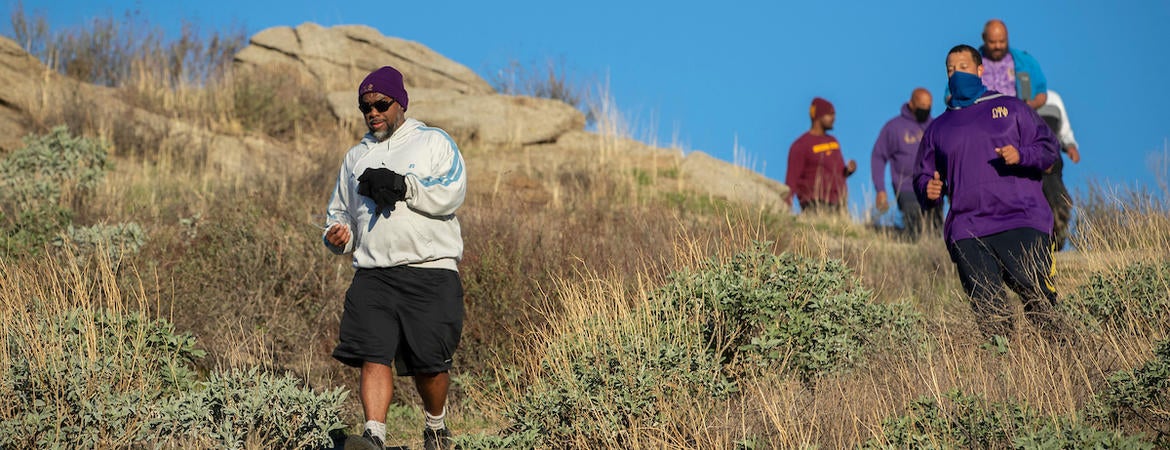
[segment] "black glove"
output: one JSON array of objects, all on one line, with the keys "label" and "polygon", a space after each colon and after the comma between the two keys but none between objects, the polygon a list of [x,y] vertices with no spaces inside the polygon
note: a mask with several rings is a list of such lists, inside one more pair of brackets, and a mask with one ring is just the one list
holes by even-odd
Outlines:
[{"label": "black glove", "polygon": [[404,199],[407,188],[404,176],[385,168],[371,168],[365,170],[359,178],[358,193],[374,200],[377,206],[375,211],[377,215],[381,215],[383,208],[393,212],[396,202]]}]

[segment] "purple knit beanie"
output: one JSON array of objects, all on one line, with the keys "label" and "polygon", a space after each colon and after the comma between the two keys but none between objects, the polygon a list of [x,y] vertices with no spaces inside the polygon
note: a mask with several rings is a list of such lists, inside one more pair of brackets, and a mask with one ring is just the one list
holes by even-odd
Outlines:
[{"label": "purple knit beanie", "polygon": [[404,112],[408,106],[408,95],[404,86],[402,74],[394,68],[389,66],[384,66],[370,73],[365,78],[359,86],[358,92],[359,100],[362,95],[371,92],[377,92],[393,99],[401,105]]}]

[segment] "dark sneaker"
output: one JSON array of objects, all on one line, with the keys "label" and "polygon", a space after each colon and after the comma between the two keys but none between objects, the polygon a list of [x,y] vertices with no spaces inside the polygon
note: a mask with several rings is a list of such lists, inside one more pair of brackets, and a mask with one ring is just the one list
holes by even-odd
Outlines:
[{"label": "dark sneaker", "polygon": [[377,437],[372,435],[368,429],[360,436],[348,436],[344,445],[344,450],[381,450],[385,449],[383,441]]},{"label": "dark sneaker", "polygon": [[455,448],[452,442],[448,428],[444,428],[437,430],[432,430],[429,428],[424,428],[423,436],[424,440],[424,448],[427,450],[452,450]]}]

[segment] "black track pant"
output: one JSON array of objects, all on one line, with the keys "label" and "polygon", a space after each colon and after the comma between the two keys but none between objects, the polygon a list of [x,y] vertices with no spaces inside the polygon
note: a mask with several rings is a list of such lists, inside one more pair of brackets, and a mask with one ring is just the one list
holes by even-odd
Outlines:
[{"label": "black track pant", "polygon": [[997,335],[1005,337],[1010,336],[1014,327],[1004,288],[1005,283],[1023,299],[1025,315],[1043,334],[1057,332],[1057,318],[1053,315],[1057,294],[1051,282],[1055,272],[1050,235],[1032,228],[1017,228],[989,236],[961,240],[947,244],[950,255],[957,268],[962,285],[969,298],[980,329],[986,337]]},{"label": "black track pant", "polygon": [[1071,219],[1072,205],[1071,198],[1063,181],[1063,157],[1058,157],[1050,172],[1043,175],[1042,180],[1042,189],[1048,203],[1053,212],[1054,220],[1053,236],[1056,250],[1061,250],[1066,246],[1069,235],[1069,223]]},{"label": "black track pant", "polygon": [[924,232],[929,230],[932,232],[942,229],[943,221],[942,208],[937,206],[923,210],[919,203],[915,193],[912,190],[904,192],[896,192],[896,199],[899,209],[902,214],[903,223],[906,231],[909,236],[916,238]]}]

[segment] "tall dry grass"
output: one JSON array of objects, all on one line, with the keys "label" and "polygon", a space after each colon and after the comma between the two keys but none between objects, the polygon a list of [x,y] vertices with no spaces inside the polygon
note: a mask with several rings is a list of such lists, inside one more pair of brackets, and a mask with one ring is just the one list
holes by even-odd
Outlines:
[{"label": "tall dry grass", "polygon": [[[730,448],[749,437],[764,448],[849,448],[871,441],[883,442],[882,421],[902,412],[914,400],[924,396],[941,401],[951,390],[980,394],[992,401],[1020,401],[1050,416],[1078,417],[1114,372],[1139,366],[1150,357],[1154,343],[1165,336],[1146,335],[1136,340],[1131,333],[1109,332],[1098,334],[1079,333],[1074,344],[1057,344],[1033,334],[1024,334],[1004,349],[991,348],[978,336],[961,291],[952,287],[954,274],[932,276],[937,280],[929,295],[906,295],[926,316],[922,331],[934,337],[934,344],[894,354],[877,354],[871,363],[848,374],[821,379],[813,389],[773,372],[762,371],[740,380],[741,393],[732,399],[681,396],[675,391],[642,393],[661,402],[659,422],[633,424],[626,434],[604,442],[560,442],[556,447],[623,448]],[[659,271],[584,270],[575,278],[558,278],[537,311],[547,325],[528,334],[515,365],[496,369],[496,378],[473,392],[472,402],[482,405],[488,416],[506,426],[507,406],[519,401],[534,379],[573,379],[572,356],[549,353],[567,335],[602,341],[617,341],[624,336],[669,336],[673,334],[656,329],[668,323],[637,312],[661,281]],[[716,245],[690,235],[675,241],[669,270],[695,269],[706,258],[725,256],[744,249],[761,234],[739,221],[730,221]],[[858,275],[864,280],[880,268],[890,271],[878,276],[909,277],[923,268],[911,254],[937,251],[934,243],[924,242],[904,248],[871,242],[860,262],[870,266]],[[797,250],[829,259],[849,238],[805,232],[806,247]],[[1144,260],[1151,253],[1127,260],[1111,255],[1081,252],[1087,266],[1097,265],[1100,270]],[[1131,220],[1137,222],[1165,220],[1130,211]],[[943,302],[949,307],[932,307],[924,302]]]}]

